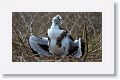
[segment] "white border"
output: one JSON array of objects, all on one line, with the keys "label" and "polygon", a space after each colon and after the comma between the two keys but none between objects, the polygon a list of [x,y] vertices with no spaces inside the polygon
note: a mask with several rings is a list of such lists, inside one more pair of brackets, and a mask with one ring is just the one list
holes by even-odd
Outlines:
[{"label": "white border", "polygon": [[[4,0],[0,2],[0,11],[1,9],[0,16],[0,51],[0,73],[7,74],[114,74],[114,5],[112,1],[113,0],[68,0],[38,0]],[[52,11],[57,12],[102,12],[102,62],[12,62],[12,20],[12,12],[15,12],[13,11],[24,12],[54,12]]]}]

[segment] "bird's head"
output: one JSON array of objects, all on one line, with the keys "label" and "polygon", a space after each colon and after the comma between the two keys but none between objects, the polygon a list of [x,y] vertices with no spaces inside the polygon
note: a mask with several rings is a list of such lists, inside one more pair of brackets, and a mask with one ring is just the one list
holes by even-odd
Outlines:
[{"label": "bird's head", "polygon": [[56,15],[56,16],[52,18],[52,24],[54,25],[58,25],[59,27],[62,23],[62,17],[60,15]]}]

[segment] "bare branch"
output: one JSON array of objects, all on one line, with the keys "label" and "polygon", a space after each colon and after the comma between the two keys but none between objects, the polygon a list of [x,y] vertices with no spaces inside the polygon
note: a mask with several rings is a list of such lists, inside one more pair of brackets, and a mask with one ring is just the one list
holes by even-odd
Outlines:
[{"label": "bare branch", "polygon": [[86,24],[84,20],[84,32],[85,30],[84,35],[86,48],[86,53],[83,61],[86,61],[86,59],[88,55],[88,37],[87,39],[88,35],[86,27]]},{"label": "bare branch", "polygon": [[71,31],[72,32],[74,28],[72,28],[76,25],[80,18],[80,16],[78,16],[77,20],[75,22],[72,26],[70,32],[71,35]]},{"label": "bare branch", "polygon": [[16,30],[13,26],[13,29],[21,43],[22,43],[24,48],[25,48],[27,54],[27,50],[25,44],[22,39],[18,31],[20,30],[16,31]]},{"label": "bare branch", "polygon": [[41,17],[43,18],[50,15],[52,13],[48,13],[44,15]]},{"label": "bare branch", "polygon": [[[38,13],[34,13],[36,14],[32,17],[29,25],[28,24],[25,19],[24,15],[21,13],[21,18],[22,18],[26,25],[27,28],[28,26],[28,30],[26,32],[26,37],[28,33],[28,31],[30,31],[30,35],[32,35],[32,30],[31,26],[35,18]],[[25,39],[26,39],[26,38],[25,37]]]},{"label": "bare branch", "polygon": [[94,32],[93,34],[95,35],[96,34],[95,29],[92,22],[88,16],[84,13],[83,13],[86,19],[89,21]]}]

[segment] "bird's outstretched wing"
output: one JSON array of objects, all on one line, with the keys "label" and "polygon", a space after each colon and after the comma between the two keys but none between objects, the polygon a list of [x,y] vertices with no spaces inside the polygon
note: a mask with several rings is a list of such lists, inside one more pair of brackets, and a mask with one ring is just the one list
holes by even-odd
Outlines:
[{"label": "bird's outstretched wing", "polygon": [[47,37],[38,37],[31,35],[29,38],[28,43],[29,41],[29,45],[31,49],[33,52],[33,53],[37,54],[35,53],[46,56],[52,55],[49,53],[48,41]]},{"label": "bird's outstretched wing", "polygon": [[[52,54],[49,52],[48,39],[47,37],[38,37],[31,35],[29,38],[28,43],[29,41],[29,45],[30,47],[33,52],[33,53],[38,54],[45,56],[49,56]],[[77,58],[79,58],[84,55],[85,48],[85,44],[82,40],[82,39],[79,38],[79,40],[76,40],[74,41],[70,39],[70,48],[73,48],[71,49],[70,50],[68,55],[72,55],[76,57]]]}]

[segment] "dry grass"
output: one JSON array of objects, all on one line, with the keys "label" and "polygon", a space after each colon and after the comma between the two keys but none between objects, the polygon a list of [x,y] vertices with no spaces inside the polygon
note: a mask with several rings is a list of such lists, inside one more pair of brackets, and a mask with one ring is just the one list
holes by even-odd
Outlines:
[{"label": "dry grass", "polygon": [[15,62],[60,62],[58,61],[62,58],[58,56],[54,56],[44,57],[39,55],[39,56],[32,53],[32,52],[28,45],[28,38],[30,34],[29,26],[30,27],[32,28],[32,33],[37,36],[46,36],[47,29],[50,28],[51,24],[51,18],[58,14],[62,17],[64,21],[62,25],[65,29],[71,33],[74,39],[78,39],[79,37],[85,39],[84,32],[84,22],[87,30],[87,31],[88,53],[86,56],[86,59],[85,58],[85,56],[84,56],[78,60],[71,56],[66,56],[63,61],[64,62],[75,62],[82,61],[83,63],[84,59],[85,59],[85,62],[101,62],[102,60],[102,13],[100,12],[84,12],[86,13],[78,12],[13,12],[12,15],[12,52],[12,61]]}]

